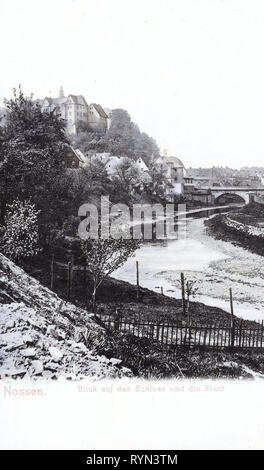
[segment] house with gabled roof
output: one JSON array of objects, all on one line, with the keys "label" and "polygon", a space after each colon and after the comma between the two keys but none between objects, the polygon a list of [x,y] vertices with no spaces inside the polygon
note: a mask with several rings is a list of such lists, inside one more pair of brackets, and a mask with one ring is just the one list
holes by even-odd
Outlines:
[{"label": "house with gabled roof", "polygon": [[108,129],[110,124],[110,120],[109,116],[100,104],[95,103],[91,103],[89,107],[89,113],[88,117],[89,125],[94,129],[99,129],[106,130]]},{"label": "house with gabled roof", "polygon": [[61,159],[63,164],[66,168],[71,170],[73,169],[77,169],[85,165],[86,161],[86,159],[83,153],[78,149],[74,149],[71,145],[65,144],[61,152]]},{"label": "house with gabled roof", "polygon": [[164,155],[158,158],[155,163],[157,167],[161,168],[164,172],[167,178],[168,182],[168,188],[167,193],[172,199],[176,195],[182,195],[184,192],[184,188],[186,172],[185,166],[179,158],[175,156],[168,156],[166,152],[164,152]]}]

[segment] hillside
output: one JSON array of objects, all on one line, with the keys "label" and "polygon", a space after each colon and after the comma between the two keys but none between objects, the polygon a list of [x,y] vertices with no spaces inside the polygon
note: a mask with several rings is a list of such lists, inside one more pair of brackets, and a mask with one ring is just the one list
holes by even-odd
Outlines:
[{"label": "hillside", "polygon": [[93,320],[93,315],[71,304],[61,300],[57,295],[41,285],[38,281],[31,277],[0,253],[0,378],[10,377],[15,378],[32,377],[41,377],[47,379],[55,379],[62,377],[72,380],[89,376],[100,377],[119,377],[131,375],[130,370],[120,365],[121,360],[115,358],[109,359],[95,353],[95,348],[102,347],[107,343],[107,335],[104,329]]}]

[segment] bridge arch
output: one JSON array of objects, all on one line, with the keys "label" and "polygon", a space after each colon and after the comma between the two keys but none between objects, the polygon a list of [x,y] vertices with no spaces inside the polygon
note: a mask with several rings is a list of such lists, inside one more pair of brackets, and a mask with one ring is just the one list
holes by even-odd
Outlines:
[{"label": "bridge arch", "polygon": [[221,203],[221,199],[226,199],[230,198],[230,202],[231,201],[235,203],[243,203],[248,204],[249,202],[249,197],[250,199],[249,193],[237,191],[216,191],[218,192],[213,192],[214,198],[214,202],[217,203]]}]

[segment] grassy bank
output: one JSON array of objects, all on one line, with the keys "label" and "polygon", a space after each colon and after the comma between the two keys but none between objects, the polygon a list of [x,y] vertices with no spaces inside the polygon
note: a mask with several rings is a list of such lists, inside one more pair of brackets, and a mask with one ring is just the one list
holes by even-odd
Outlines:
[{"label": "grassy bank", "polygon": [[[140,288],[139,298],[137,298],[137,291],[136,286],[127,282],[108,277],[97,290],[97,305],[96,312],[103,315],[115,315],[117,307],[119,309],[123,319],[128,320],[138,319],[156,322],[163,320],[175,322],[177,320],[185,321],[186,317],[183,316],[181,299],[176,299],[153,291],[145,288]],[[92,284],[88,274],[76,267],[74,271],[70,301],[81,308],[85,308],[91,312],[92,298],[91,300]],[[190,313],[193,322],[200,324],[214,324],[220,321],[230,321],[230,313],[225,311],[220,308],[209,306],[199,302],[190,301]],[[67,267],[60,264],[55,267],[55,276],[54,289],[61,298],[67,300]],[[50,286],[50,263],[43,259],[37,268],[35,265],[29,269],[31,274],[35,277],[43,284],[48,287]],[[246,321],[249,326],[255,322]],[[234,317],[236,322],[238,318]]]}]

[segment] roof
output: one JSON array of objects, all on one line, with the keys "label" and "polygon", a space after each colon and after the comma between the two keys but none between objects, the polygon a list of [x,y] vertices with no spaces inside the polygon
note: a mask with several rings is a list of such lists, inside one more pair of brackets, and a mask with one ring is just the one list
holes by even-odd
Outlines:
[{"label": "roof", "polygon": [[84,163],[86,162],[86,158],[82,152],[78,149],[73,149],[75,148],[68,144],[66,144],[63,146],[63,150],[65,151],[72,152],[73,155],[77,158],[80,163]]},{"label": "roof", "polygon": [[52,104],[53,99],[49,97],[45,97],[43,101],[44,103],[44,101],[48,101],[50,105],[51,104]]},{"label": "roof", "polygon": [[85,99],[82,95],[76,95],[70,94],[66,100],[68,100],[68,98],[72,98],[72,100],[73,100],[75,104],[81,104],[81,105],[85,104],[87,107],[88,105]]},{"label": "roof", "polygon": [[143,169],[145,171],[149,170],[148,169],[148,168],[144,161],[141,157],[140,157],[136,160],[135,165],[141,169]]},{"label": "roof", "polygon": [[104,110],[100,104],[92,103],[90,104],[95,108],[99,115],[103,118],[108,119],[109,117]]},{"label": "roof", "polygon": [[81,152],[82,151],[78,149],[74,149],[75,153],[76,154],[78,158],[81,163],[86,163],[86,159],[85,155]]},{"label": "roof", "polygon": [[121,163],[124,161],[124,157],[111,156],[106,162],[105,166],[108,173],[109,174],[111,175],[114,174],[120,163]]},{"label": "roof", "polygon": [[185,168],[183,163],[182,162],[178,157],[172,156],[160,156],[155,161],[156,164],[172,163],[174,167],[180,167]]},{"label": "roof", "polygon": [[51,98],[52,101],[50,102],[55,104],[58,105],[64,104],[67,100],[68,99],[64,97],[61,97],[57,98]]},{"label": "roof", "polygon": [[43,101],[48,101],[49,105],[53,105],[51,104],[58,105],[62,105],[67,103],[70,97],[75,104],[86,105],[88,108],[88,105],[85,99],[82,95],[73,95],[71,94],[67,97],[58,97],[54,98],[50,97],[45,97],[45,99],[43,100],[37,100],[42,104],[45,102]]},{"label": "roof", "polygon": [[176,166],[179,167],[183,167],[184,169],[184,166],[182,162],[178,157],[174,156],[165,156],[164,159],[165,162],[168,163],[173,163],[175,167]]}]

